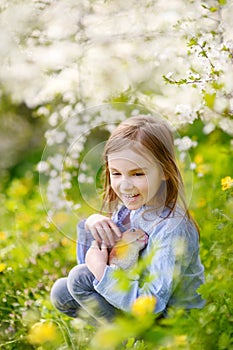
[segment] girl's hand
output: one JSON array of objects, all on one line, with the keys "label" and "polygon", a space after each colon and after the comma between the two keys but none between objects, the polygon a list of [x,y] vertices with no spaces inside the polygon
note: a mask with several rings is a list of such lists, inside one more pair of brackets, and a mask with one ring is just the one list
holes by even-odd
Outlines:
[{"label": "girl's hand", "polygon": [[85,262],[88,268],[93,274],[98,281],[100,281],[104,273],[105,267],[107,266],[108,256],[108,252],[107,247],[104,242],[102,243],[100,248],[98,244],[94,239],[91,246],[86,253]]},{"label": "girl's hand", "polygon": [[85,229],[90,231],[94,239],[100,244],[103,242],[109,247],[114,246],[115,242],[116,241],[121,237],[121,233],[119,229],[115,223],[109,218],[105,216],[98,214],[94,214],[90,216],[89,216],[85,223]]}]

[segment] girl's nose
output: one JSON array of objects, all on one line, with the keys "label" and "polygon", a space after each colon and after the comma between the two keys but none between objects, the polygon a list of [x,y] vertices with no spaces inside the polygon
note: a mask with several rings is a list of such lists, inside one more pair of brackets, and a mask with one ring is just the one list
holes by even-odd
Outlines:
[{"label": "girl's nose", "polygon": [[124,191],[131,190],[133,187],[133,185],[130,181],[126,180],[122,180],[120,184],[120,189]]}]

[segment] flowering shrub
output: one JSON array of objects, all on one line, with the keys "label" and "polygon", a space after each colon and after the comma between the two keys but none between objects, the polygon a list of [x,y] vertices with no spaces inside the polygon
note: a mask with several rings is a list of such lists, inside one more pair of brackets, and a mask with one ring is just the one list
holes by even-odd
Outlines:
[{"label": "flowering shrub", "polygon": [[[158,112],[169,120],[176,129],[192,123],[199,118],[204,122],[203,133],[208,134],[217,127],[232,135],[233,126],[232,117],[233,95],[232,57],[233,48],[231,32],[233,9],[231,2],[226,0],[215,0],[197,1],[175,0],[169,1],[169,6],[161,0],[140,2],[132,0],[130,8],[122,1],[87,0],[81,3],[73,0],[56,2],[44,0],[22,1],[13,2],[4,0],[0,10],[1,38],[0,78],[2,94],[9,94],[15,103],[24,103],[33,110],[34,115],[46,118],[49,127],[45,135],[47,144],[42,160],[38,166],[39,171],[49,176],[46,196],[52,204],[48,206],[49,215],[53,216],[50,208],[73,210],[82,204],[71,196],[77,176],[85,194],[89,184],[93,189],[93,176],[86,174],[86,162],[80,162],[88,137],[97,126],[108,131],[117,123],[138,110],[145,110],[153,113]],[[199,140],[184,139],[176,142],[180,148],[194,147]],[[124,112],[129,104],[134,105],[130,112]]]}]

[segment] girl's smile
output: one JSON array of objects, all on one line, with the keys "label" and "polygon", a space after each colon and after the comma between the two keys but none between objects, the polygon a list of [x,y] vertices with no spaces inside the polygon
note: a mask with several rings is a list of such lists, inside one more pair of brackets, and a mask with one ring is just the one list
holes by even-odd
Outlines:
[{"label": "girl's smile", "polygon": [[131,149],[127,148],[122,150],[108,155],[108,165],[110,173],[110,181],[112,189],[129,210],[135,210],[139,208],[143,205],[155,205],[155,198],[161,183],[165,178],[160,166],[152,157],[145,157]]}]

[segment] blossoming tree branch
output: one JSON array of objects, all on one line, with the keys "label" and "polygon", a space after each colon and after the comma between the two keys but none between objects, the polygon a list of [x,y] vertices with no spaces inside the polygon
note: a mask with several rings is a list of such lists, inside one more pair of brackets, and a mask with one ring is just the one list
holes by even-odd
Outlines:
[{"label": "blossoming tree branch", "polygon": [[[91,185],[94,180],[90,173],[85,161],[80,162],[80,158],[89,134],[97,127],[111,131],[118,122],[144,108],[148,111],[157,112],[167,118],[177,130],[182,126],[191,123],[200,118],[204,124],[203,134],[210,134],[216,127],[231,135],[233,134],[233,40],[232,27],[233,5],[231,1],[221,0],[192,1],[188,0],[172,0],[168,3],[161,0],[140,2],[132,0],[130,7],[123,1],[76,1],[20,0],[16,2],[5,0],[0,4],[0,32],[1,62],[0,67],[1,93],[10,95],[15,104],[23,102],[38,116],[47,118],[49,127],[46,133],[47,146],[38,168],[40,172],[48,175],[49,181],[47,195],[55,208],[78,205],[65,195],[73,186],[73,178],[78,177],[79,183]],[[185,159],[185,152],[197,144],[198,140],[177,137],[176,144]]]}]

